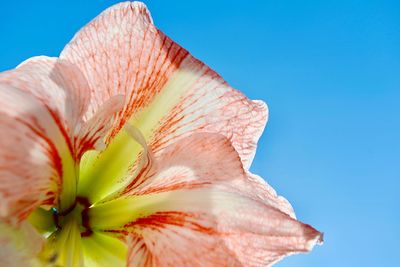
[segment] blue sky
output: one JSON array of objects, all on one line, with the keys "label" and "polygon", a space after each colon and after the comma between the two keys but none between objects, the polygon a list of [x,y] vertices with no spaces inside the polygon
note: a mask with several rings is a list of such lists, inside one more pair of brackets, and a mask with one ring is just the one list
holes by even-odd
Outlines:
[{"label": "blue sky", "polygon": [[[276,266],[394,266],[400,238],[400,214],[399,210],[400,166],[400,1],[364,0],[290,1],[286,0],[244,1],[156,1],[148,0],[147,4],[158,27],[218,72],[231,84],[252,98],[266,100],[270,109],[270,121],[261,139],[252,170],[262,176],[292,203],[300,219],[325,232],[325,243],[310,254],[291,256]],[[57,56],[63,47],[78,29],[105,8],[118,1],[2,1],[1,6],[0,27],[0,71],[12,68],[25,59],[35,55]]]}]

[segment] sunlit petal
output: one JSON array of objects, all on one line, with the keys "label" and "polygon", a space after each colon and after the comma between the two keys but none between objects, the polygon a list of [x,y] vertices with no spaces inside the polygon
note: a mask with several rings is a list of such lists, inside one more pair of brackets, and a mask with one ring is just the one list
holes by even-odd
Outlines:
[{"label": "sunlit petal", "polygon": [[[127,123],[124,127],[124,132],[120,133],[116,138],[104,152],[93,151],[85,154],[82,161],[81,168],[81,178],[78,190],[78,194],[87,197],[93,204],[105,198],[109,198],[123,190],[131,183],[135,183],[139,179],[145,176],[146,170],[150,170],[153,165],[152,158],[152,154],[148,147],[142,134],[137,128]],[[142,150],[142,154],[135,159],[137,164],[129,173],[130,177],[122,180],[118,179],[122,174],[126,174],[126,170],[129,168],[132,157],[136,152]],[[121,142],[121,139],[125,139],[128,136],[127,142]],[[96,159],[95,163],[91,160],[94,158]]]},{"label": "sunlit petal", "polygon": [[[233,89],[217,74],[201,62],[192,57],[187,51],[174,42],[155,27],[145,5],[137,2],[126,2],[114,6],[106,10],[77,33],[70,43],[65,47],[60,57],[80,68],[88,81],[92,95],[87,115],[93,114],[111,97],[118,95],[126,95],[125,107],[114,122],[114,130],[112,136],[120,132],[119,136],[109,139],[109,147],[101,154],[91,152],[85,156],[86,167],[106,170],[93,172],[82,169],[82,175],[96,176],[100,180],[112,179],[116,183],[128,177],[141,149],[128,135],[120,131],[127,120],[142,132],[152,150],[156,153],[177,140],[196,132],[218,132],[230,139],[246,168],[250,166],[255,150],[257,141],[266,123],[268,112],[266,105],[260,101],[251,101],[238,91]],[[126,151],[130,151],[128,157]]]},{"label": "sunlit petal", "polygon": [[112,125],[114,121],[114,117],[117,113],[123,109],[125,97],[120,95],[121,96],[114,96],[104,103],[98,111],[88,120],[82,123],[79,129],[74,130],[77,134],[75,142],[76,152],[77,157],[79,160],[86,151],[93,150],[102,151],[105,147],[106,136],[110,133],[112,129]]},{"label": "sunlit petal", "polygon": [[77,220],[71,220],[66,223],[64,228],[60,230],[60,233],[56,237],[54,248],[55,248],[54,261],[58,264],[62,266],[69,267],[82,267],[84,262],[81,238],[80,228]]},{"label": "sunlit petal", "polygon": [[[286,255],[310,251],[315,244],[322,242],[322,234],[310,226],[297,221],[292,208],[287,200],[280,196],[260,177],[250,173],[249,168],[255,152],[257,142],[266,124],[268,113],[267,105],[261,101],[252,101],[238,91],[232,88],[215,72],[198,60],[156,28],[145,5],[137,2],[125,2],[107,9],[76,34],[59,58],[35,57],[24,62],[15,69],[0,74],[0,242],[1,246],[0,265],[13,266],[124,266],[261,266],[270,265]],[[2,253],[10,254],[15,261],[7,259]]]},{"label": "sunlit petal", "polygon": [[82,242],[83,250],[85,258],[85,267],[91,267],[114,266],[112,267],[126,266],[127,248],[125,244],[121,241],[104,233],[97,232],[92,235],[88,237],[82,238]]},{"label": "sunlit petal", "polygon": [[58,195],[63,187],[65,196],[71,191],[61,185],[69,180],[63,181],[64,175],[69,175],[70,180],[74,181],[74,163],[64,137],[46,108],[33,97],[22,91],[8,85],[0,84],[0,120],[1,124],[0,133],[0,175],[1,179],[0,192],[1,217],[9,221],[20,221],[27,217],[31,211],[41,204],[52,205],[58,201]]},{"label": "sunlit petal", "polygon": [[[249,178],[247,171],[243,167],[239,156],[224,136],[216,134],[196,134],[166,148],[158,160],[157,174],[150,177],[143,183],[125,192],[125,196],[95,206],[91,209],[90,220],[93,228],[128,237],[131,241],[129,258],[132,264],[151,262],[161,266],[190,264],[195,265],[207,264],[211,266],[230,265],[239,265],[254,266],[270,264],[289,254],[309,251],[317,243],[321,241],[321,233],[309,226],[295,220],[290,206],[282,197],[278,197],[274,191],[268,187],[263,187],[256,177]],[[149,258],[137,258],[144,255]]]},{"label": "sunlit petal", "polygon": [[60,129],[65,136],[70,147],[73,146],[72,141],[74,133],[75,127],[80,124],[81,119],[86,112],[89,102],[90,97],[89,88],[85,78],[79,69],[69,62],[54,58],[42,56],[38,56],[29,59],[20,64],[16,69],[1,73],[0,80],[3,83],[8,84],[21,90],[36,98],[41,104],[47,108]]}]

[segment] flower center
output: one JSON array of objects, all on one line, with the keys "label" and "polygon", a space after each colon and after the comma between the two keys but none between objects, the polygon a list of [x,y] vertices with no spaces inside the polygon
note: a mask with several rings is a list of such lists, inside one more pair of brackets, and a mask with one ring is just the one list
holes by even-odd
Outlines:
[{"label": "flower center", "polygon": [[[45,261],[64,266],[80,266],[81,261],[98,261],[99,256],[95,252],[99,250],[107,251],[123,265],[126,259],[127,251],[127,245],[117,236],[112,234],[113,230],[118,229],[141,214],[134,207],[133,200],[128,200],[120,197],[140,173],[143,168],[151,166],[152,156],[147,146],[146,141],[140,130],[133,126],[127,124],[117,137],[109,145],[104,151],[87,151],[71,173],[75,173],[74,178],[66,174],[63,181],[70,181],[62,184],[62,192],[57,201],[57,205],[50,208],[46,205],[39,207],[29,215],[28,221],[46,238],[45,246],[39,256]],[[137,164],[135,170],[123,179],[129,168],[134,163]],[[137,163],[132,158],[131,154],[139,156],[140,151],[144,151]],[[117,210],[119,216],[114,216]],[[127,211],[121,213],[121,209]],[[72,265],[67,264],[73,262]]]},{"label": "flower center", "polygon": [[76,222],[79,225],[80,229],[81,236],[84,237],[90,236],[93,232],[90,227],[89,220],[89,209],[91,204],[87,198],[78,196],[72,206],[63,212],[59,212],[59,211],[56,207],[51,208],[51,213],[52,211],[54,224],[58,230],[62,230],[64,226],[72,221]]}]

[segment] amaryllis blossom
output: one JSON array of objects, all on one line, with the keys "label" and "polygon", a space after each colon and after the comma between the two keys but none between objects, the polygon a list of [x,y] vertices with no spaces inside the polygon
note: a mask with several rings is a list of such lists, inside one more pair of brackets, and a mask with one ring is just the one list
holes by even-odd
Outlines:
[{"label": "amaryllis blossom", "polygon": [[30,58],[14,69],[0,74],[0,246],[0,266],[267,266],[289,254],[309,251],[315,244],[322,241],[322,234],[310,226],[297,221],[289,203],[281,197],[260,177],[249,172],[257,141],[265,127],[268,111],[264,102],[250,100],[237,90],[233,89],[216,73],[166,36],[154,26],[145,4],[125,2],[107,9],[77,33],[58,58],[41,56]]}]

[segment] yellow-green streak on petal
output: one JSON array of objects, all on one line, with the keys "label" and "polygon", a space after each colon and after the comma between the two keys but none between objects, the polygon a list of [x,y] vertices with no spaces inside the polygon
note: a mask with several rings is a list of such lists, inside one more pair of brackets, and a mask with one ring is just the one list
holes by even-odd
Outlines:
[{"label": "yellow-green streak on petal", "polygon": [[55,226],[52,212],[39,207],[39,208],[32,212],[28,218],[28,220],[41,234],[45,234],[54,232],[56,230]]},{"label": "yellow-green streak on petal", "polygon": [[80,228],[76,219],[72,219],[66,223],[64,227],[56,237],[56,252],[57,262],[62,266],[68,267],[83,266],[83,257],[81,245],[81,239]]},{"label": "yellow-green streak on petal", "polygon": [[[80,179],[78,191],[79,195],[84,196],[90,199],[91,203],[95,203],[109,194],[126,184],[129,173],[129,169],[137,159],[138,155],[143,148],[131,137],[123,129],[111,142],[103,152],[92,151],[85,153],[81,162]],[[184,70],[180,70],[172,77],[161,91],[147,107],[132,116],[128,123],[139,129],[148,142],[154,131],[162,119],[179,101],[188,86],[196,81],[197,75],[189,71]]]},{"label": "yellow-green streak on petal", "polygon": [[118,188],[120,183],[126,176],[129,167],[134,161],[141,149],[140,145],[138,144],[123,131],[122,130],[104,152],[99,153],[98,151],[90,151],[84,154],[81,166],[81,177],[78,190],[78,195],[87,197],[93,204]]},{"label": "yellow-green streak on petal", "polygon": [[60,153],[62,161],[62,182],[63,180],[61,191],[59,202],[60,202],[60,210],[63,211],[69,208],[74,204],[77,190],[78,175],[77,171],[78,171],[75,160],[72,157],[69,151],[68,152],[67,148],[58,151],[64,151]]},{"label": "yellow-green streak on petal", "polygon": [[133,196],[118,199],[101,204],[90,209],[89,216],[92,229],[117,229],[122,227],[126,224],[139,218],[148,216],[158,210],[166,200],[170,197],[170,192],[154,194],[149,195]]},{"label": "yellow-green streak on petal", "polygon": [[111,266],[113,267],[126,266],[127,248],[123,242],[116,238],[103,233],[94,232],[91,236],[82,238],[82,245],[85,258],[85,267],[90,267]]}]

